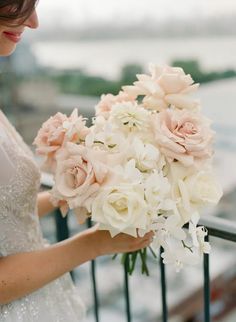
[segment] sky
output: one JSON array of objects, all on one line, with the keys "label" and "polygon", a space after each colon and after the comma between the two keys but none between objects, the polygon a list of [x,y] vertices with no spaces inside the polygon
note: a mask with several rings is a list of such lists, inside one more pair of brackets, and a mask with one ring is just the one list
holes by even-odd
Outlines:
[{"label": "sky", "polygon": [[101,23],[131,23],[147,20],[162,21],[168,18],[185,18],[204,17],[225,14],[236,14],[236,0],[40,0],[38,7],[38,12],[41,24],[44,26],[52,26],[56,24],[66,26],[76,25],[85,26]]}]

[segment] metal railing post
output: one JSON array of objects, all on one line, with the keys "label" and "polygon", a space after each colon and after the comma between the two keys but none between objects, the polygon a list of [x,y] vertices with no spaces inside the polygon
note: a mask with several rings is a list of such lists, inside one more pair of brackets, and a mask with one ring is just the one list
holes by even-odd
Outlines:
[{"label": "metal railing post", "polygon": [[162,307],[162,320],[163,322],[167,322],[168,320],[167,300],[166,297],[166,281],[165,270],[165,266],[162,259],[161,255],[164,251],[164,250],[161,246],[160,251],[160,266],[161,284],[161,289]]},{"label": "metal railing post", "polygon": [[[70,236],[68,224],[68,217],[62,217],[61,213],[62,212],[58,209],[55,210],[55,214],[56,230],[56,237],[58,242],[62,241],[66,239]],[[74,282],[74,274],[72,270],[70,273],[73,280]]]},{"label": "metal railing post", "polygon": [[[210,312],[210,304],[211,306],[210,299],[210,281],[209,262],[209,254],[204,254],[203,264],[204,276],[204,322],[209,322],[211,321]],[[208,234],[205,238],[205,241],[207,242],[209,241],[209,237]]]},{"label": "metal railing post", "polygon": [[130,257],[126,256],[124,270],[124,279],[125,289],[124,287],[125,294],[126,312],[127,322],[131,322],[131,312],[130,303],[129,286],[129,279],[128,272],[129,258]]},{"label": "metal railing post", "polygon": [[[96,262],[97,261],[93,260],[91,262],[91,269],[92,283],[93,287],[94,305],[94,309],[95,321],[98,322],[99,322],[99,304],[97,288],[96,277]],[[88,226],[89,228],[92,227],[92,223],[90,217],[88,220]]]}]

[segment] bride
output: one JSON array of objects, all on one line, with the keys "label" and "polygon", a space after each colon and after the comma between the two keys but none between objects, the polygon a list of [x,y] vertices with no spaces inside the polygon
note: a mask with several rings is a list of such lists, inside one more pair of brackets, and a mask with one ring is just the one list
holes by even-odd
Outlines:
[{"label": "bride", "polygon": [[[128,235],[120,234],[112,239],[107,231],[99,231],[96,226],[74,236],[62,242],[52,245],[45,244],[41,231],[38,218],[52,211],[54,207],[50,202],[50,196],[48,192],[38,193],[40,178],[40,173],[30,150],[0,109],[0,321],[4,322],[35,322],[48,321],[52,322],[65,321],[71,322],[84,320],[85,310],[82,302],[79,297],[68,272],[76,267],[101,255],[138,250],[149,245],[152,238],[152,233],[147,234],[143,237],[134,238]],[[12,54],[26,27],[34,29],[38,27],[38,20],[35,8],[37,0],[0,0],[0,56],[6,56]]]}]

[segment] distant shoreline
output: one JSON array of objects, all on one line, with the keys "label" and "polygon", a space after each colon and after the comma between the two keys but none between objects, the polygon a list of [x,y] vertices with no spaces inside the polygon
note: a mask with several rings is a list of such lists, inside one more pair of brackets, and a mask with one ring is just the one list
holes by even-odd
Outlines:
[{"label": "distant shoreline", "polygon": [[230,68],[236,69],[236,37],[227,36],[229,37],[214,37],[208,38],[204,37],[190,38],[186,41],[186,38],[160,38],[130,39],[94,40],[62,41],[61,40],[37,42],[33,43],[32,49],[37,58],[38,62],[43,66],[58,69],[78,69],[82,68],[87,73],[93,75],[98,75],[112,79],[116,79],[119,76],[120,68],[127,63],[135,63],[140,64],[147,68],[148,63],[152,62],[160,64],[168,64],[175,59],[194,59],[198,60],[205,71],[210,71],[214,69],[220,70]]}]

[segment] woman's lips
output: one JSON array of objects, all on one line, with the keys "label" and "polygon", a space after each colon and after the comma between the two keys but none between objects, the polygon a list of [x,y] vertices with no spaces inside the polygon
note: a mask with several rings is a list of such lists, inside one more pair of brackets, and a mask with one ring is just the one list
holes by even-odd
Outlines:
[{"label": "woman's lips", "polygon": [[22,33],[7,32],[3,32],[3,33],[5,36],[7,38],[12,41],[12,42],[17,43],[21,40],[21,35]]}]

